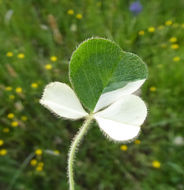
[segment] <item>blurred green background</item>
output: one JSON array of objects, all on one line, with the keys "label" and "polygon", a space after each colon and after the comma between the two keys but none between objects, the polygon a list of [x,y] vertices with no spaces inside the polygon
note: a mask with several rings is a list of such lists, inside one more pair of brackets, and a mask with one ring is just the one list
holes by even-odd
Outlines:
[{"label": "blurred green background", "polygon": [[125,145],[112,143],[105,138],[98,128],[95,122],[82,143],[76,159],[75,168],[76,190],[153,190],[184,190],[184,110],[184,10],[184,0],[175,1],[169,0],[141,0],[142,9],[138,15],[128,9],[133,1],[125,0],[77,0],[73,1],[63,0],[0,0],[0,190],[7,190],[68,190],[68,185],[66,172],[67,164],[67,155],[71,140],[78,130],[82,121],[73,122],[57,118],[38,103],[45,85],[52,81],[61,81],[69,84],[68,73],[68,62],[73,51],[79,43],[88,38],[94,36],[104,37],[115,41],[126,51],[130,51],[136,53],[147,63],[149,71],[149,77],[142,89],[141,95],[149,107],[149,114],[146,122],[142,127],[142,132],[138,139]]}]

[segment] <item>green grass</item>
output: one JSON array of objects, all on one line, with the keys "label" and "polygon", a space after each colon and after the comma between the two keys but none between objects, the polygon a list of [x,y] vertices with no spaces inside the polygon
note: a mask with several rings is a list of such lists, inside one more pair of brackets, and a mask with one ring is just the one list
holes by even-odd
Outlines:
[{"label": "green grass", "polygon": [[[183,106],[184,102],[184,53],[184,46],[183,25],[184,21],[183,8],[184,4],[182,0],[175,1],[167,0],[160,1],[152,0],[148,1],[142,0],[143,12],[135,18],[128,10],[130,2],[117,0],[118,1],[82,0],[77,1],[57,0],[28,0],[4,1],[0,0],[0,117],[0,139],[4,139],[4,144],[0,149],[7,149],[7,155],[0,157],[0,190],[52,190],[68,190],[68,185],[66,172],[67,162],[67,155],[72,137],[76,134],[82,121],[73,122],[61,119],[55,117],[38,103],[45,85],[52,81],[60,81],[69,83],[68,74],[68,64],[70,56],[78,44],[87,38],[94,36],[99,36],[114,40],[126,51],[130,51],[136,53],[147,63],[149,71],[149,77],[142,89],[141,97],[148,103],[149,113],[146,123],[142,126],[142,132],[140,136],[141,144],[128,143],[128,151],[121,151],[119,144],[114,144],[106,139],[94,122],[88,134],[81,145],[76,160],[76,176],[77,190],[89,190],[93,189],[102,190],[155,190],[184,190],[184,152],[183,145],[179,146],[173,143],[176,136],[183,136],[184,132],[183,124],[184,120]],[[40,157],[34,157],[44,163],[43,171],[39,172],[31,165],[24,161],[38,148],[45,150],[60,150],[60,155],[56,156],[45,153]],[[15,128],[11,127],[11,120],[7,118],[8,113],[14,113],[19,126]],[[177,37],[179,48],[175,50],[171,49],[169,40],[172,36]],[[162,164],[159,169],[153,168],[151,163],[156,159]],[[9,10],[13,10],[13,14],[10,20],[5,19]],[[58,61],[52,63],[49,56],[58,56]],[[21,87],[24,91],[19,95],[15,91],[16,87]],[[77,13],[81,13],[83,17],[80,21],[74,17]],[[147,29],[153,25],[156,31],[150,34]],[[25,59],[16,58],[19,53],[25,53]],[[38,83],[38,88],[34,89],[30,87],[33,82]],[[76,13],[72,15],[67,14],[68,9],[73,9]],[[173,20],[172,26],[165,26],[167,20]],[[49,70],[44,69],[46,64],[51,64],[53,68]],[[181,61],[174,62],[172,57],[179,56]],[[140,30],[146,31],[142,37],[137,34]],[[10,128],[10,133],[4,133],[3,128]],[[14,53],[12,57],[5,56],[9,51]],[[4,90],[8,85],[14,89],[10,91]],[[150,87],[157,87],[155,92],[150,92]],[[14,101],[9,99],[9,95],[15,95]],[[28,120],[22,121],[21,116],[26,116]],[[71,26],[78,29],[75,32],[71,30]],[[158,29],[159,25],[164,25],[163,29]],[[58,26],[54,26],[56,20]]]}]

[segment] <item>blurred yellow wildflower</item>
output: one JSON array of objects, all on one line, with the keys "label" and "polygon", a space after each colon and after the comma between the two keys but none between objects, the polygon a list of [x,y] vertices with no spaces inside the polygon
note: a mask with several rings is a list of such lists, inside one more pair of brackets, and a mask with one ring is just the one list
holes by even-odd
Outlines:
[{"label": "blurred yellow wildflower", "polygon": [[10,113],[6,116],[10,119],[13,119],[14,118],[14,114],[12,113]]},{"label": "blurred yellow wildflower", "polygon": [[12,89],[12,87],[10,86],[8,86],[4,89],[7,91],[11,91]]},{"label": "blurred yellow wildflower", "polygon": [[172,44],[171,47],[171,49],[178,49],[179,47],[179,45],[177,44]]},{"label": "blurred yellow wildflower", "polygon": [[150,87],[150,91],[153,92],[157,91],[156,90],[156,88],[157,87],[154,86]]},{"label": "blurred yellow wildflower", "polygon": [[20,59],[24,59],[25,55],[22,53],[20,53],[16,56]]},{"label": "blurred yellow wildflower", "polygon": [[4,143],[4,142],[1,138],[0,140],[0,145],[1,147]]},{"label": "blurred yellow wildflower", "polygon": [[165,25],[168,26],[172,25],[173,22],[170,20],[169,20],[165,22]]},{"label": "blurred yellow wildflower", "polygon": [[155,28],[153,27],[149,27],[148,30],[148,32],[152,33],[155,32]]},{"label": "blurred yellow wildflower", "polygon": [[42,155],[43,151],[40,149],[36,149],[35,152],[36,155],[38,156]]},{"label": "blurred yellow wildflower", "polygon": [[176,37],[172,37],[168,40],[172,43],[177,42],[177,38]]},{"label": "blurred yellow wildflower", "polygon": [[55,62],[59,59],[55,56],[51,56],[50,59],[52,62]]},{"label": "blurred yellow wildflower", "polygon": [[11,126],[13,127],[17,127],[18,126],[18,122],[17,121],[13,121],[12,123],[11,121]]},{"label": "blurred yellow wildflower", "polygon": [[31,86],[33,88],[38,88],[38,83],[32,83]]},{"label": "blurred yellow wildflower", "polygon": [[32,159],[30,162],[30,165],[35,166],[37,165],[37,160],[36,159]]},{"label": "blurred yellow wildflower", "polygon": [[51,70],[52,69],[52,65],[50,64],[46,64],[45,67],[46,70]]},{"label": "blurred yellow wildflower", "polygon": [[61,154],[60,153],[60,151],[58,150],[54,150],[54,153],[57,155]]},{"label": "blurred yellow wildflower", "polygon": [[15,89],[16,93],[22,93],[22,88],[20,87],[18,87]]},{"label": "blurred yellow wildflower", "polygon": [[180,61],[180,57],[177,56],[173,58],[173,61],[176,62]]},{"label": "blurred yellow wildflower", "polygon": [[180,27],[184,28],[184,23],[180,25],[182,26]]},{"label": "blurred yellow wildflower", "polygon": [[137,139],[133,142],[136,144],[140,144],[142,142],[138,139]]},{"label": "blurred yellow wildflower", "polygon": [[82,14],[78,14],[80,13],[76,14],[76,18],[78,19],[82,19],[83,15],[82,17]]},{"label": "blurred yellow wildflower", "polygon": [[73,15],[74,14],[74,10],[70,9],[67,11],[68,16],[69,15]]},{"label": "blurred yellow wildflower", "polygon": [[128,148],[127,145],[121,145],[120,149],[123,151],[127,151]]},{"label": "blurred yellow wildflower", "polygon": [[3,132],[5,133],[9,133],[10,129],[8,128],[3,128]]},{"label": "blurred yellow wildflower", "polygon": [[141,32],[140,30],[138,34],[141,36],[143,36],[145,34],[144,30],[141,30]]},{"label": "blurred yellow wildflower", "polygon": [[0,156],[3,156],[7,154],[7,150],[5,149],[1,149],[0,152]]},{"label": "blurred yellow wildflower", "polygon": [[23,121],[27,121],[27,116],[22,116],[21,119]]},{"label": "blurred yellow wildflower", "polygon": [[37,166],[36,168],[37,169],[35,170],[39,172],[43,170],[43,167],[39,166]]},{"label": "blurred yellow wildflower", "polygon": [[43,167],[44,165],[44,163],[43,162],[39,162],[38,165],[39,167]]},{"label": "blurred yellow wildflower", "polygon": [[9,99],[12,100],[16,97],[13,95],[9,95]]},{"label": "blurred yellow wildflower", "polygon": [[12,57],[13,55],[13,53],[11,52],[7,52],[6,55],[8,57]]},{"label": "blurred yellow wildflower", "polygon": [[161,166],[160,162],[156,160],[152,162],[152,167],[156,168],[160,168]]}]

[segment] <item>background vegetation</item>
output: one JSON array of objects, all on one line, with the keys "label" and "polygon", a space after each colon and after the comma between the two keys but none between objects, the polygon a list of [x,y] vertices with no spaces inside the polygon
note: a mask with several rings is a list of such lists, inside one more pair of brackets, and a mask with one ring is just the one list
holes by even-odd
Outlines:
[{"label": "background vegetation", "polygon": [[133,1],[117,0],[79,0],[75,1],[61,0],[0,0],[0,190],[7,190],[67,190],[68,186],[66,173],[67,159],[67,154],[72,138],[79,128],[82,121],[73,122],[61,119],[55,117],[38,103],[45,85],[52,81],[60,81],[69,83],[68,74],[68,61],[73,51],[79,43],[89,37],[96,36],[108,38],[117,42],[124,50],[136,53],[147,63],[149,70],[149,78],[142,88],[142,98],[148,103],[149,115],[146,122],[142,127],[142,132],[137,141],[124,145],[114,144],[106,139],[100,131],[95,123],[82,143],[76,159],[76,174],[77,190],[153,190],[184,190],[184,184],[184,129],[183,125],[184,117],[184,34],[184,0],[175,1],[169,0],[141,0],[142,10],[139,14],[132,13],[128,8]]}]

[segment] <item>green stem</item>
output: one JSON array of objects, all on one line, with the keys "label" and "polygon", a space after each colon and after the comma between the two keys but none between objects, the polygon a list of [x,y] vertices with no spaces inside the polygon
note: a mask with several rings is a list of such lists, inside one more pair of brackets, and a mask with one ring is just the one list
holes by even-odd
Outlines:
[{"label": "green stem", "polygon": [[68,163],[68,169],[69,185],[69,190],[73,190],[75,189],[74,186],[74,180],[73,167],[75,156],[75,154],[80,142],[84,136],[86,134],[90,124],[93,119],[93,115],[89,115],[86,120],[83,124],[79,131],[74,138],[73,143],[72,141],[71,147],[69,152]]}]

